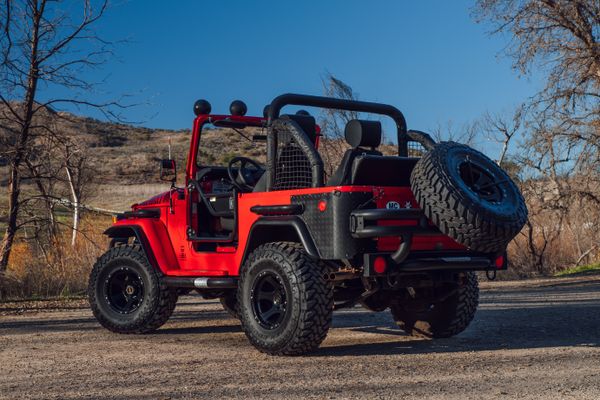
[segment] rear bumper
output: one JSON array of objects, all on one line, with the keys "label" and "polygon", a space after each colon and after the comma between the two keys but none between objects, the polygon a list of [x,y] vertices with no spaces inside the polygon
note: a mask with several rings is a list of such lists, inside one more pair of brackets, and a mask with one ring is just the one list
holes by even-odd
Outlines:
[{"label": "rear bumper", "polygon": [[[351,235],[356,238],[371,238],[393,236],[401,237],[414,234],[423,235],[443,235],[436,227],[429,225],[429,222],[420,209],[364,209],[353,211],[350,215],[350,225]],[[377,225],[377,222],[383,220],[410,221],[417,221],[417,225],[403,226],[385,226]]]},{"label": "rear bumper", "polygon": [[[364,276],[375,276],[386,275],[392,273],[400,273],[438,271],[495,271],[507,269],[507,262],[505,254],[498,255],[494,254],[490,255],[486,254],[465,252],[461,253],[454,253],[440,254],[426,252],[428,253],[413,253],[409,255],[400,263],[396,263],[392,258],[392,253],[374,253],[364,254]],[[374,267],[376,259],[384,259],[386,266],[385,271],[376,271]]]},{"label": "rear bumper", "polygon": [[[426,236],[444,235],[436,227],[431,225],[428,220],[420,209],[364,209],[352,211],[350,215],[350,227],[351,235],[355,238],[364,238],[399,237],[403,240],[395,252],[364,254],[364,276],[373,276],[382,274],[375,271],[374,264],[376,259],[383,259],[386,265],[385,274],[392,272],[404,272],[468,270],[475,271],[502,270],[507,269],[506,254],[489,254],[474,252],[468,250],[458,251],[444,251],[416,252],[410,250],[413,235]],[[413,221],[412,225],[378,225],[377,223],[384,220],[403,221]]]}]

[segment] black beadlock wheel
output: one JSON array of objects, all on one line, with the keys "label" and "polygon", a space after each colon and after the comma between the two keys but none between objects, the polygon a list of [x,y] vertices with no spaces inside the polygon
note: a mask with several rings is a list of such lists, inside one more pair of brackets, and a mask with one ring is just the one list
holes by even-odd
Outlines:
[{"label": "black beadlock wheel", "polygon": [[114,332],[121,333],[145,333],[157,329],[167,321],[173,312],[178,298],[176,290],[169,289],[163,281],[163,275],[149,263],[145,254],[139,245],[114,246],[98,259],[91,272],[88,289],[89,302],[94,315],[102,326]]},{"label": "black beadlock wheel", "polygon": [[259,351],[274,355],[301,355],[316,349],[325,338],[330,327],[333,307],[333,288],[323,277],[323,267],[310,259],[301,246],[295,243],[279,242],[262,245],[252,252],[242,268],[238,290],[238,302],[242,328],[250,341]]},{"label": "black beadlock wheel", "polygon": [[267,330],[276,330],[287,317],[287,299],[289,295],[288,291],[282,277],[277,272],[265,270],[259,273],[252,286],[250,299],[252,310],[256,320],[261,327]]},{"label": "black beadlock wheel", "polygon": [[418,161],[411,174],[411,188],[419,205],[423,210],[425,215],[445,234],[474,251],[493,252],[503,251],[511,240],[517,235],[527,221],[527,209],[523,198],[518,188],[506,173],[491,159],[479,152],[467,146],[452,142],[441,142]]},{"label": "black beadlock wheel", "polygon": [[104,282],[103,294],[106,301],[112,310],[122,314],[130,314],[136,311],[142,303],[144,298],[144,282],[141,276],[135,271],[126,266],[121,266],[111,270]]},{"label": "black beadlock wheel", "polygon": [[425,302],[417,307],[398,301],[393,300],[390,307],[391,313],[398,326],[408,334],[416,337],[439,338],[447,338],[458,334],[465,330],[474,318],[478,306],[479,292],[477,275],[473,272],[461,273],[457,280],[456,285],[443,300],[433,303]]}]

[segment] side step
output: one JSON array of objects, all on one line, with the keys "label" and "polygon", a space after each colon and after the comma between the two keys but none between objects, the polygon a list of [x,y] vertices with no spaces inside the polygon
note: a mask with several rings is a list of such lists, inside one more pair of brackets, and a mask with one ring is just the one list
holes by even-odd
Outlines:
[{"label": "side step", "polygon": [[166,277],[165,281],[168,287],[184,288],[211,289],[232,289],[237,288],[237,278],[217,277]]}]

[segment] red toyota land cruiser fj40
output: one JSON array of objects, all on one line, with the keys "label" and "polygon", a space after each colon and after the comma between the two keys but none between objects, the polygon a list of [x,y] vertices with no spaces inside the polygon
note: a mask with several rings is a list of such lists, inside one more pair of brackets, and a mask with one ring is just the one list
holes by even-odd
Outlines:
[{"label": "red toyota land cruiser fj40", "polygon": [[[265,117],[248,117],[244,102],[233,101],[229,115],[213,115],[210,104],[202,99],[194,104],[195,115],[183,189],[172,185],[172,189],[132,207],[132,211],[117,215],[115,224],[104,232],[111,240],[109,250],[97,260],[90,277],[89,298],[94,315],[105,328],[118,333],[143,333],[157,329],[170,318],[180,294],[195,288],[206,298],[220,298],[225,309],[238,318],[250,342],[263,353],[298,356],[317,348],[327,335],[334,310],[359,304],[375,312],[389,309],[400,328],[408,333],[436,338],[453,336],[464,330],[474,317],[478,302],[478,285],[475,271],[495,271],[507,268],[506,246],[526,222],[527,210],[517,186],[490,158],[464,145],[451,142],[435,143],[428,134],[407,129],[403,114],[391,105],[294,94],[286,94],[275,98],[265,110]],[[374,120],[350,120],[344,129],[348,148],[335,172],[325,182],[323,162],[319,154],[320,129],[308,112],[280,116],[281,109],[288,105],[348,110],[391,117],[397,128],[398,155],[389,157],[378,151],[382,135],[381,123]],[[248,127],[266,128],[266,135],[254,138],[266,141],[266,166],[243,156],[234,157],[226,168],[206,166],[198,156],[204,126],[229,127],[239,132]],[[175,172],[174,160],[161,161],[161,178]],[[422,151],[409,154],[416,143]]]}]

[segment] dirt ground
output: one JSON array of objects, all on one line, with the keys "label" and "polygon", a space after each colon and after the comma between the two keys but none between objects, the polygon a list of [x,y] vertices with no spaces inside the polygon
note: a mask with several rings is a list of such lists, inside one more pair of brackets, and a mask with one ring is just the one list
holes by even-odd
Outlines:
[{"label": "dirt ground", "polygon": [[357,398],[480,399],[484,398],[517,399],[600,399],[600,275],[571,278],[511,282],[483,283],[481,305],[475,320],[463,334],[451,339],[431,341],[411,339],[396,329],[388,313],[371,313],[359,308],[334,313],[334,325],[321,349],[310,356],[290,358],[272,357],[257,352],[246,340],[237,321],[227,317],[218,303],[191,296],[182,298],[171,321],[154,334],[135,336],[117,335],[100,328],[83,301],[51,303],[0,303],[0,399],[72,399],[95,398],[111,399],[240,398],[324,398]]}]

